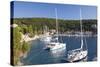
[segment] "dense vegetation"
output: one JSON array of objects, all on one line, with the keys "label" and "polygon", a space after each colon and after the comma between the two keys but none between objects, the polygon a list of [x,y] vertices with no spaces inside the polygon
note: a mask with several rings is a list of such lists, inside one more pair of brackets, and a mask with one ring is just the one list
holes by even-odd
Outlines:
[{"label": "dense vegetation", "polygon": [[19,55],[21,48],[20,44],[21,45],[20,41],[21,39],[21,33],[19,32],[19,28],[17,27],[13,29],[13,39],[14,37],[13,41],[13,45],[14,43],[13,48],[13,52],[14,56],[13,54],[14,60],[14,64],[13,62],[14,65],[18,63],[17,62],[21,59],[19,59]]},{"label": "dense vegetation", "polygon": [[[15,23],[21,26],[26,25],[26,26],[30,26],[31,25],[32,30],[31,31],[35,34],[37,31],[39,35],[39,33],[44,33],[42,32],[43,30],[43,26],[45,26],[45,25],[50,29],[55,29],[56,22],[55,19],[51,18],[16,18],[14,19],[14,23]],[[59,32],[73,31],[71,30],[75,31],[79,31],[80,29],[80,21],[78,20],[68,20],[58,19],[59,25]],[[84,31],[91,31],[95,33],[96,33],[97,28],[94,28],[93,25],[96,25],[97,27],[97,20],[95,19],[91,19],[87,20],[82,20],[83,27]]]},{"label": "dense vegetation", "polygon": [[13,65],[18,65],[19,62],[20,64],[20,57],[26,53],[28,52],[26,51],[28,51],[30,47],[29,44],[24,41],[21,42],[22,38],[21,38],[23,33],[20,31],[22,30],[21,27],[20,27],[16,26],[18,27],[13,28]]}]

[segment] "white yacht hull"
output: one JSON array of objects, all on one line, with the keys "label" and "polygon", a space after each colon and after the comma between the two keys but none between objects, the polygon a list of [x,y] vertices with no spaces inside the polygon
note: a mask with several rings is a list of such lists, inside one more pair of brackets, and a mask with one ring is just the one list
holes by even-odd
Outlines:
[{"label": "white yacht hull", "polygon": [[[65,49],[66,49],[66,44],[65,43],[61,43],[57,42],[59,43],[53,42],[51,43],[49,43],[47,47],[48,48],[52,51],[56,50]],[[52,47],[52,45],[53,45],[53,46]]]},{"label": "white yacht hull", "polygon": [[83,50],[85,51],[81,51],[78,53],[74,54],[74,53],[68,56],[68,60],[66,61],[72,62],[79,61],[85,58],[86,56],[87,58],[87,52],[88,54],[87,50]]}]

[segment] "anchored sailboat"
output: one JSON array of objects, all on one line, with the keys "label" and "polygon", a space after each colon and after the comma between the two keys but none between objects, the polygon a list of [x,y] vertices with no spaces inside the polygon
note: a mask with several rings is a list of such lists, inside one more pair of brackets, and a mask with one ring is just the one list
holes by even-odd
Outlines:
[{"label": "anchored sailboat", "polygon": [[48,30],[47,26],[44,26],[44,33],[42,37],[41,36],[40,40],[46,43],[49,43],[51,41],[52,37],[50,34],[50,32]]},{"label": "anchored sailboat", "polygon": [[[83,40],[83,36],[82,25],[82,21],[81,12],[81,8],[80,10],[80,22],[81,34],[81,47],[80,48],[69,51],[68,50],[68,55],[67,53],[68,57],[67,61],[72,62],[79,61],[87,57],[88,51],[86,41],[86,39],[84,44]],[[84,51],[83,46],[84,45],[86,45],[86,49]]]},{"label": "anchored sailboat", "polygon": [[64,49],[66,48],[66,44],[64,43],[60,43],[58,39],[59,39],[58,34],[59,34],[58,31],[58,26],[57,13],[57,9],[55,8],[56,20],[56,28],[57,34],[56,32],[57,35],[56,42],[52,42],[48,43],[47,48],[51,50],[55,50]]}]

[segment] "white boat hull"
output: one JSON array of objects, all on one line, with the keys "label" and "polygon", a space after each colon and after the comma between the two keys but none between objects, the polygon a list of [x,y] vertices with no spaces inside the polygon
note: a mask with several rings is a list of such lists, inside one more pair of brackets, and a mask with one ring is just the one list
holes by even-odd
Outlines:
[{"label": "white boat hull", "polygon": [[85,51],[79,51],[81,52],[74,54],[76,53],[74,53],[70,55],[68,55],[68,60],[66,61],[73,62],[78,61],[83,59],[83,58],[87,57],[87,52],[88,54],[87,50],[83,50]]},{"label": "white boat hull", "polygon": [[51,43],[49,43],[47,47],[48,48],[52,51],[56,50],[65,49],[66,49],[66,44],[65,43],[61,43],[57,42],[59,43],[53,42]]}]

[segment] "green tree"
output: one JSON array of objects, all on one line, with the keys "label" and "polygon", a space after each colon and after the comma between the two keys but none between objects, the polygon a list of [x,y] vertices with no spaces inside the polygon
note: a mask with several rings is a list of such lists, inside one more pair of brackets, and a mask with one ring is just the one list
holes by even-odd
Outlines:
[{"label": "green tree", "polygon": [[29,51],[30,47],[28,43],[24,41],[22,45],[22,52],[25,53]]},{"label": "green tree", "polygon": [[28,32],[30,37],[35,36],[33,34],[33,30],[32,25],[29,25],[28,28]]},{"label": "green tree", "polygon": [[21,39],[21,35],[20,31],[19,33],[20,29],[19,27],[15,27],[17,28],[13,28],[13,58],[14,56],[13,63],[14,65],[18,65],[17,64],[19,60],[19,56],[21,48],[21,41],[20,43]]}]

